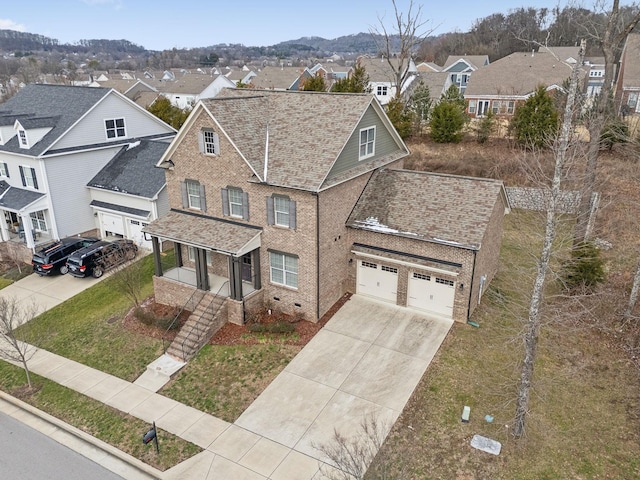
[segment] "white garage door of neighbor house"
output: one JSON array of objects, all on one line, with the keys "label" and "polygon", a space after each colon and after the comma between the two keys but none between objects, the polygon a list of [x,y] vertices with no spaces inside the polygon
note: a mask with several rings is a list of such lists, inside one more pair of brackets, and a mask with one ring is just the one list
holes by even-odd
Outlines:
[{"label": "white garage door of neighbor house", "polygon": [[451,318],[453,314],[453,306],[455,294],[455,282],[425,273],[412,272],[409,276],[408,287],[408,299],[407,306],[414,308],[429,311],[446,317]]},{"label": "white garage door of neighbor house", "polygon": [[130,237],[139,247],[146,248],[151,248],[151,241],[145,240],[144,235],[142,228],[148,224],[137,220],[129,219],[128,221],[129,225]]},{"label": "white garage door of neighbor house", "polygon": [[125,236],[124,226],[122,217],[118,215],[114,215],[102,212],[102,225],[105,235],[114,234],[118,235]]},{"label": "white garage door of neighbor house", "polygon": [[357,284],[357,293],[369,296],[395,304],[397,300],[397,294],[398,272],[397,268],[387,266],[376,263],[361,260],[358,261]]}]

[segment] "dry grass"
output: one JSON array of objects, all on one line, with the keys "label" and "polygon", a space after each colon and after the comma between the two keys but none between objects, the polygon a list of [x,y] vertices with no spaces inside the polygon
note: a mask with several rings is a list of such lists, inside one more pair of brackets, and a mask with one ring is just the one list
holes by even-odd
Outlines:
[{"label": "dry grass", "polygon": [[[637,214],[640,210],[637,165],[632,157],[615,154],[604,155],[601,162],[603,205],[598,217],[596,234],[613,244],[613,249],[604,252],[608,268],[608,282],[594,295],[580,300],[556,297],[546,311],[546,324],[541,333],[534,388],[526,437],[516,441],[508,432],[516,409],[514,401],[523,349],[520,336],[528,302],[528,292],[542,225],[536,215],[515,211],[507,217],[501,256],[501,268],[473,319],[481,325],[479,329],[457,323],[419,385],[365,478],[377,479],[376,472],[390,465],[404,480],[445,479],[476,480],[493,479],[640,479],[640,378],[629,346],[634,340],[633,333],[620,328],[619,313],[624,309],[633,271],[640,256]],[[451,146],[409,145],[413,152],[420,152],[422,165],[438,165],[447,173],[475,174],[501,171],[495,162],[517,156],[513,151],[473,143]],[[475,433],[499,440],[503,445],[502,453],[496,457],[473,449],[468,444]],[[466,424],[459,421],[463,405],[471,406],[471,422]],[[513,185],[522,184],[516,172],[508,182]],[[484,421],[486,414],[494,415],[494,423]],[[467,166],[470,157],[475,159],[475,166]],[[517,172],[516,166],[508,166],[508,171]]]}]

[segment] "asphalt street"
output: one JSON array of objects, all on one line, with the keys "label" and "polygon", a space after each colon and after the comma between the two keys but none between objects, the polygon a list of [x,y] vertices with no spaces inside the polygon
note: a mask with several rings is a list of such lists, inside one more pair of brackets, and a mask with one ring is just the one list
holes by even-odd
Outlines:
[{"label": "asphalt street", "polygon": [[84,480],[88,479],[97,480],[124,480],[119,476],[43,434],[0,412],[0,477],[4,480]]}]

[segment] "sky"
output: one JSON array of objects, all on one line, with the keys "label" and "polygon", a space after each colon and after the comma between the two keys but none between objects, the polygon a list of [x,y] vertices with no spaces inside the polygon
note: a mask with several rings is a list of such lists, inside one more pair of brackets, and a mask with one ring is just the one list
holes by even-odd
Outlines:
[{"label": "sky", "polygon": [[[57,40],[61,43],[74,43],[82,39],[124,39],[150,50],[202,47],[224,43],[239,43],[248,46],[266,46],[306,36],[317,36],[330,39],[345,35],[369,32],[372,27],[380,29],[380,18],[387,28],[391,30],[395,18],[392,0],[324,0],[320,2],[301,0],[233,0],[210,2],[203,0],[182,0],[175,2],[143,0],[23,0],[4,3],[0,11],[0,29],[9,29],[43,35]],[[492,0],[424,1],[414,0],[413,13],[421,6],[421,19],[426,22],[421,33],[440,34],[455,31],[467,32],[476,20],[497,13],[506,13],[519,7],[550,8],[566,5],[566,0]],[[410,5],[410,0],[395,0],[399,11],[406,15]]]}]

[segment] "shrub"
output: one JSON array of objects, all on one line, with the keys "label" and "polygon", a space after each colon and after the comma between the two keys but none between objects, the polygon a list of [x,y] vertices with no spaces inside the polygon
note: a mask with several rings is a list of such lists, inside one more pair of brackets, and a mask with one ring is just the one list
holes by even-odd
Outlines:
[{"label": "shrub", "polygon": [[571,257],[563,266],[563,270],[562,277],[565,287],[570,290],[580,287],[591,289],[605,280],[604,260],[602,259],[600,250],[591,242],[582,242],[574,247],[571,253]]},{"label": "shrub", "polygon": [[477,143],[483,144],[487,141],[495,129],[495,120],[493,112],[489,111],[486,116],[479,120],[478,125],[477,132]]},{"label": "shrub", "polygon": [[526,100],[522,105],[518,106],[516,110],[510,125],[510,129],[517,143],[526,148],[541,148],[547,146],[550,139],[556,134],[558,127],[558,116],[553,99],[546,91],[545,86],[540,86],[533,95]]},{"label": "shrub", "polygon": [[629,127],[623,120],[617,119],[606,124],[603,129],[600,137],[601,147],[612,151],[614,145],[618,143],[623,144],[629,142]]},{"label": "shrub", "polygon": [[174,312],[176,313],[163,316],[156,317],[154,321],[155,326],[161,329],[165,330],[169,329],[174,330],[179,327],[179,321],[173,322],[178,312]]},{"label": "shrub", "polygon": [[141,322],[146,325],[152,325],[155,320],[155,315],[151,312],[147,311],[141,307],[136,307],[133,313],[135,318]]}]

